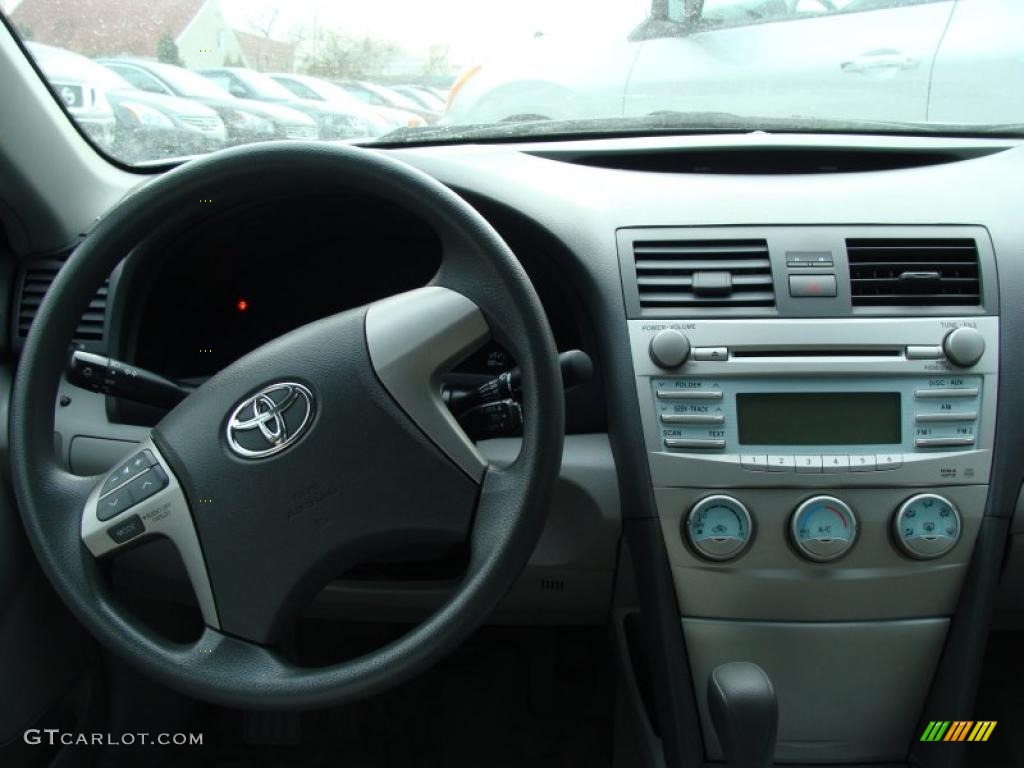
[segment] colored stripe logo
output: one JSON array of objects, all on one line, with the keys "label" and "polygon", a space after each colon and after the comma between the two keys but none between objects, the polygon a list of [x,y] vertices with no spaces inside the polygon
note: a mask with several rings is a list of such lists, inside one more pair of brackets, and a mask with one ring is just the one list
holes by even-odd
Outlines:
[{"label": "colored stripe logo", "polygon": [[939,741],[954,742],[983,742],[988,740],[995,728],[997,721],[930,721],[919,741],[935,742]]}]

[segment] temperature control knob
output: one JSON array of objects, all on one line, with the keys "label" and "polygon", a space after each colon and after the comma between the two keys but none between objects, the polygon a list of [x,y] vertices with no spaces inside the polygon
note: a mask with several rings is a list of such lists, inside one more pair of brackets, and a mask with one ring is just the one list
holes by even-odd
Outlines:
[{"label": "temperature control knob", "polygon": [[752,519],[746,507],[739,501],[731,496],[715,495],[702,499],[694,505],[685,521],[685,534],[690,544],[698,554],[709,560],[722,561],[737,557],[750,543],[752,531]]},{"label": "temperature control knob", "polygon": [[689,358],[691,346],[687,337],[679,331],[669,329],[658,332],[651,341],[649,349],[650,357],[655,364],[664,369],[671,369],[679,367]]},{"label": "temperature control knob", "polygon": [[791,532],[794,543],[800,554],[812,561],[821,562],[834,560],[844,555],[854,544],[857,534],[857,520],[852,510],[846,503],[832,496],[817,496],[803,502],[794,512],[791,523]]},{"label": "temperature control knob", "polygon": [[945,356],[954,364],[961,367],[970,367],[976,364],[984,354],[986,346],[984,337],[977,329],[968,327],[960,327],[947,334],[942,345]]},{"label": "temperature control knob", "polygon": [[898,509],[893,522],[895,538],[901,549],[909,556],[918,559],[930,559],[939,557],[949,552],[956,544],[960,536],[961,522],[959,512],[953,503],[944,497],[933,494],[920,494],[907,499]]}]

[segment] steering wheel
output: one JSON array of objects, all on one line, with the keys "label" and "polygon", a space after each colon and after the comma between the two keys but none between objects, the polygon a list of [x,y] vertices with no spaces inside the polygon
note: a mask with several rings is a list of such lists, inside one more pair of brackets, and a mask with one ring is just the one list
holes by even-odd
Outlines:
[{"label": "steering wheel", "polygon": [[[564,428],[563,397],[554,341],[538,297],[518,261],[493,228],[461,198],[426,174],[376,151],[324,144],[275,143],[232,149],[181,165],[130,195],[103,218],[61,269],[42,303],[23,350],[12,395],[9,438],[13,481],[27,534],[47,577],[75,615],[100,642],[156,680],[191,696],[228,706],[281,710],[335,705],[371,695],[415,675],[449,652],[482,622],[514,582],[534,549],[546,516],[546,503],[560,466]],[[129,459],[102,477],[72,475],[54,453],[54,403],[75,327],[96,289],[121,259],[147,238],[180,234],[209,215],[273,196],[347,194],[372,196],[401,206],[431,224],[442,244],[442,263],[430,285],[308,324],[262,346],[215,375],[165,416]],[[399,639],[364,656],[321,669],[295,666],[272,648],[282,631],[324,584],[364,557],[419,542],[469,544],[467,572],[441,609]],[[489,465],[440,401],[440,375],[490,338],[505,346],[520,364],[525,405],[524,436],[518,458],[507,468]],[[164,536],[177,545],[206,623],[201,638],[189,645],[174,644],[139,622],[112,596],[97,560],[153,536]],[[361,258],[388,258],[386,253],[364,253]]]}]

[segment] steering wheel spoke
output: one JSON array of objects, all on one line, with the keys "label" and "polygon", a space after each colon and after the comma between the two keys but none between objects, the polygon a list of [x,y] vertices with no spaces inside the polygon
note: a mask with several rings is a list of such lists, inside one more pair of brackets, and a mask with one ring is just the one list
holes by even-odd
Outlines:
[{"label": "steering wheel spoke", "polygon": [[454,365],[482,346],[490,337],[489,327],[478,306],[460,293],[438,286],[430,286],[393,296],[372,304],[366,313],[366,339],[371,362],[380,381],[411,420],[453,461],[477,483],[481,482],[488,463],[459,425],[441,398],[441,375]]},{"label": "steering wheel spoke", "polygon": [[212,628],[219,628],[220,624],[208,573],[188,502],[173,471],[151,440],[146,440],[130,457],[101,478],[86,500],[81,519],[81,539],[94,558],[104,557],[154,536],[161,536],[170,540],[177,549],[193,588],[205,623]]}]

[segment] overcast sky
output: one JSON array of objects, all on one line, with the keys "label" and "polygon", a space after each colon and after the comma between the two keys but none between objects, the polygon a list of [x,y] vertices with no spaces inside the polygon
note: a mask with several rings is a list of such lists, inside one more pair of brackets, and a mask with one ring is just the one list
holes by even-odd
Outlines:
[{"label": "overcast sky", "polygon": [[[229,24],[250,32],[253,25],[262,26],[277,12],[271,35],[285,40],[297,30],[312,28],[314,23],[354,35],[364,35],[393,40],[415,53],[423,53],[430,45],[450,45],[452,62],[463,64],[472,62],[528,39],[538,32],[553,34],[574,30],[587,35],[618,31],[621,40],[641,18],[650,0],[454,0],[218,0]],[[21,0],[0,0],[6,12],[10,12]],[[147,5],[161,0],[136,0],[141,15]]]},{"label": "overcast sky", "polygon": [[551,34],[580,31],[585,35],[616,28],[624,36],[643,16],[643,9],[650,0],[514,0],[501,2],[483,0],[219,0],[223,11],[233,25],[243,29],[253,21],[258,25],[278,12],[273,31],[275,36],[287,36],[290,30],[311,28],[313,22],[351,34],[391,39],[415,51],[439,44],[451,46],[453,58],[476,59],[529,38],[538,32]]}]

